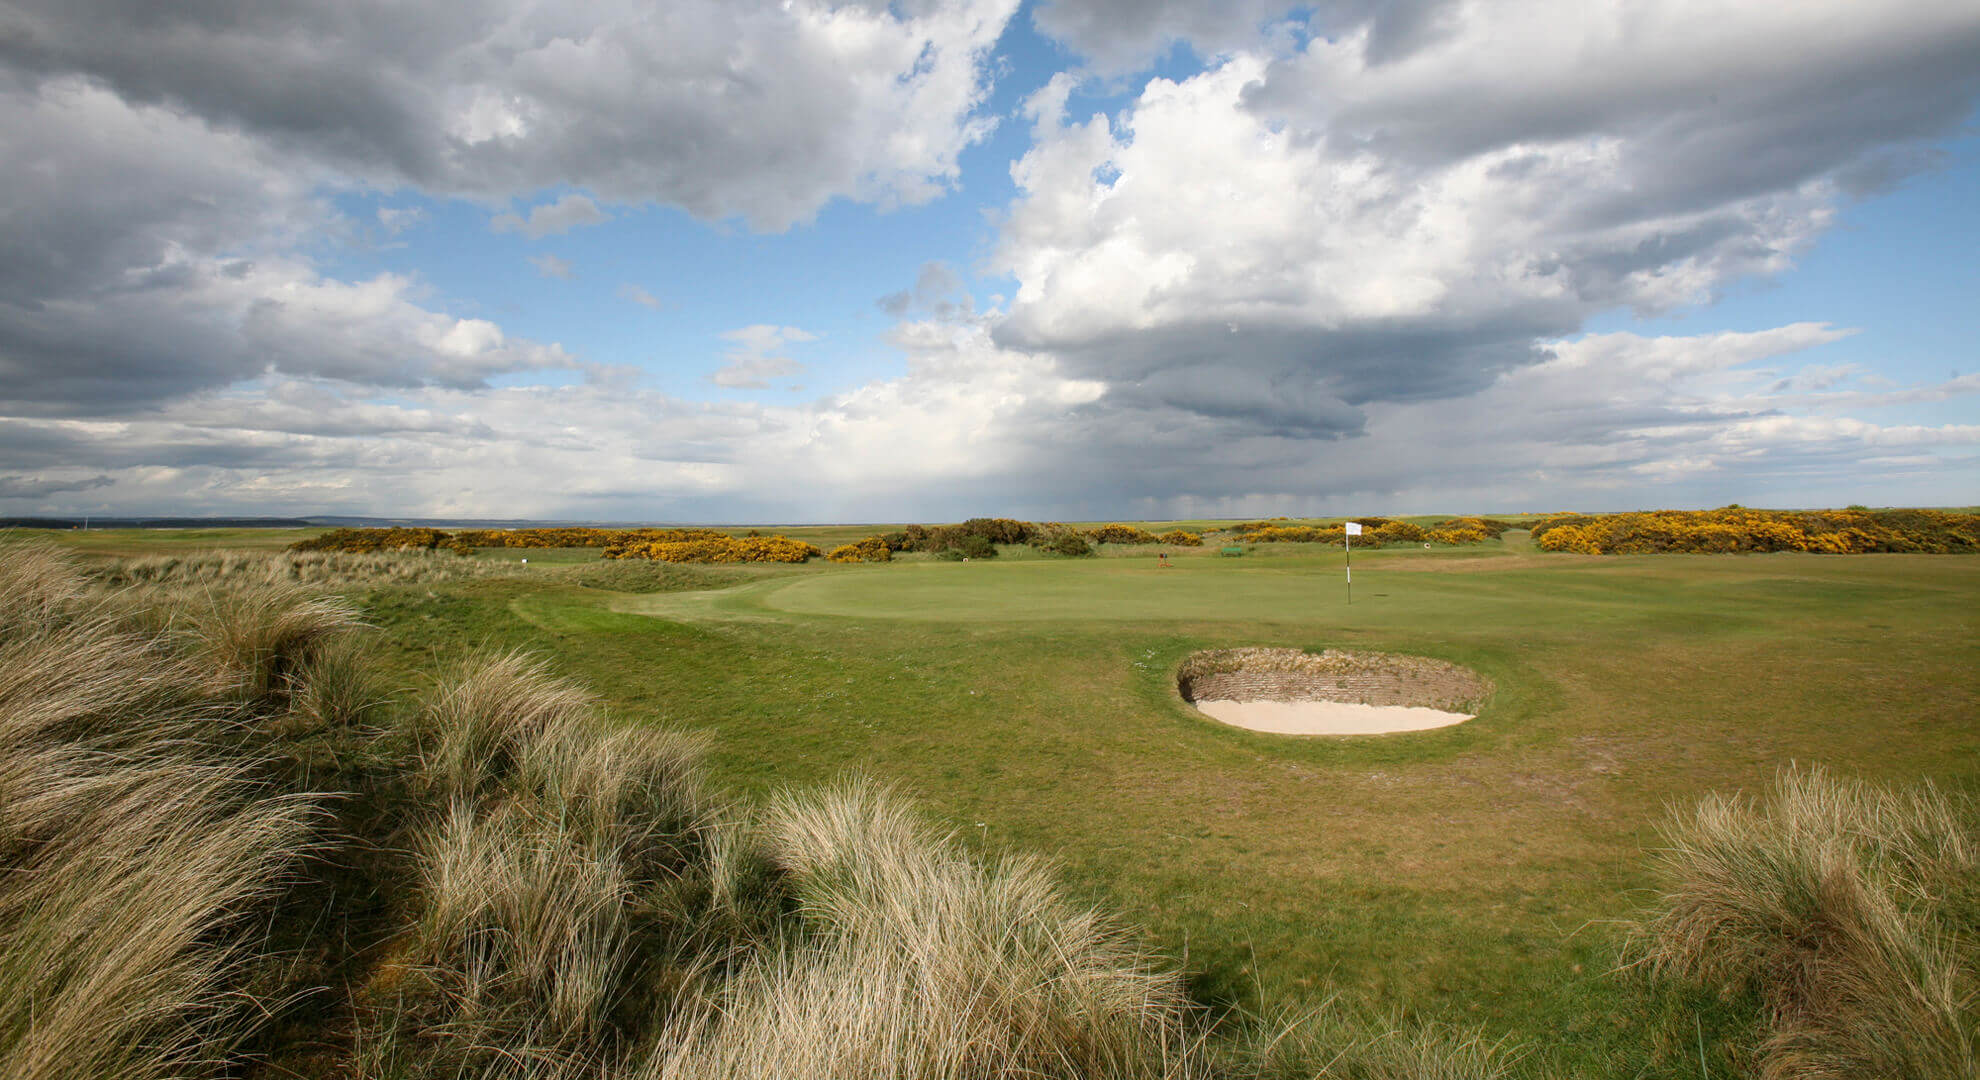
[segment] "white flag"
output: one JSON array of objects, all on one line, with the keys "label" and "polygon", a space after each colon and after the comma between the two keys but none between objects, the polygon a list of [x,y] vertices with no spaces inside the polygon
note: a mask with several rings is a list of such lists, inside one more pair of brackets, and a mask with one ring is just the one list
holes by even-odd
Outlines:
[{"label": "white flag", "polygon": [[1362,526],[1359,522],[1350,521],[1345,523],[1345,533],[1349,536],[1362,535],[1363,531]]}]

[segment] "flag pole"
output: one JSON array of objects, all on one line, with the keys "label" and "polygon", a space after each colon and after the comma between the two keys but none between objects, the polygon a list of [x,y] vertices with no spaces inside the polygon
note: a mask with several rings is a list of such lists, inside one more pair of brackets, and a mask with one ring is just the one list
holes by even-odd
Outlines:
[{"label": "flag pole", "polygon": [[1361,526],[1359,522],[1349,521],[1344,524],[1344,549],[1346,553],[1346,585],[1347,603],[1350,607],[1352,603],[1351,542],[1351,537],[1361,532]]}]

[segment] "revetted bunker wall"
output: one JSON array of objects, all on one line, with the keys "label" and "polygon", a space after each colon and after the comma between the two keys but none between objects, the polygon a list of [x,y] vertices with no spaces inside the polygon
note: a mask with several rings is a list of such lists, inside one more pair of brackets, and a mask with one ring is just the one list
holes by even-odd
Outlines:
[{"label": "revetted bunker wall", "polygon": [[1472,711],[1490,691],[1490,683],[1470,670],[1448,662],[1422,657],[1329,650],[1315,655],[1294,649],[1247,648],[1199,652],[1186,659],[1177,672],[1177,690],[1190,703],[1206,700],[1257,701],[1329,701],[1375,705],[1421,706],[1449,711]]}]

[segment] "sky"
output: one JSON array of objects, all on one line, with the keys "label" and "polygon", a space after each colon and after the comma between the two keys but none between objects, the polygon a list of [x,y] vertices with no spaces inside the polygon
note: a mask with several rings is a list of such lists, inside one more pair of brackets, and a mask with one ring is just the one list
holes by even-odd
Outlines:
[{"label": "sky", "polygon": [[0,515],[343,515],[731,523],[952,520],[975,515],[1070,520],[1758,506],[1976,505],[1980,490],[1980,5],[1929,0],[1232,1],[1092,0],[535,2],[0,0]]}]

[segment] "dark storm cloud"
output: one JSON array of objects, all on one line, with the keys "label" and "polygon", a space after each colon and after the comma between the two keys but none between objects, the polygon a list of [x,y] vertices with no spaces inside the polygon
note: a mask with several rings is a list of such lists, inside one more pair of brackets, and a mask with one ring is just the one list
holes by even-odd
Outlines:
[{"label": "dark storm cloud", "polygon": [[562,184],[583,186],[613,201],[674,203],[706,218],[740,214],[763,228],[780,228],[808,216],[834,196],[917,201],[938,192],[955,170],[955,155],[978,134],[964,122],[983,92],[980,63],[1014,6],[1014,0],[985,0],[906,16],[853,4],[831,16],[772,3],[607,4],[571,8],[509,0],[438,4],[258,2],[148,3],[142,0],[28,1],[0,16],[0,64],[31,78],[90,77],[132,102],[164,104],[252,134],[286,151],[360,177],[416,185],[430,192],[506,197]]},{"label": "dark storm cloud", "polygon": [[115,480],[107,475],[70,480],[49,478],[0,475],[0,499],[35,498],[57,493],[86,491],[113,485]]},{"label": "dark storm cloud", "polygon": [[[302,251],[407,224],[405,211],[381,212],[378,226],[344,220],[328,196],[356,185],[409,185],[426,193],[506,199],[577,186],[612,201],[675,203],[705,217],[740,215],[767,229],[802,220],[835,196],[908,203],[938,195],[955,174],[957,154],[986,130],[971,116],[986,87],[983,62],[1015,0],[989,0],[922,11],[704,2],[574,8],[512,0],[443,4],[96,0],[28,2],[0,7],[0,230],[0,412],[26,416],[124,416],[182,397],[272,375],[326,377],[376,387],[482,387],[490,375],[575,365],[557,346],[507,339],[495,324],[427,310],[418,280],[384,276],[354,283],[324,278]],[[588,195],[568,191],[555,201],[496,216],[490,224],[541,237],[608,217]]]}]

